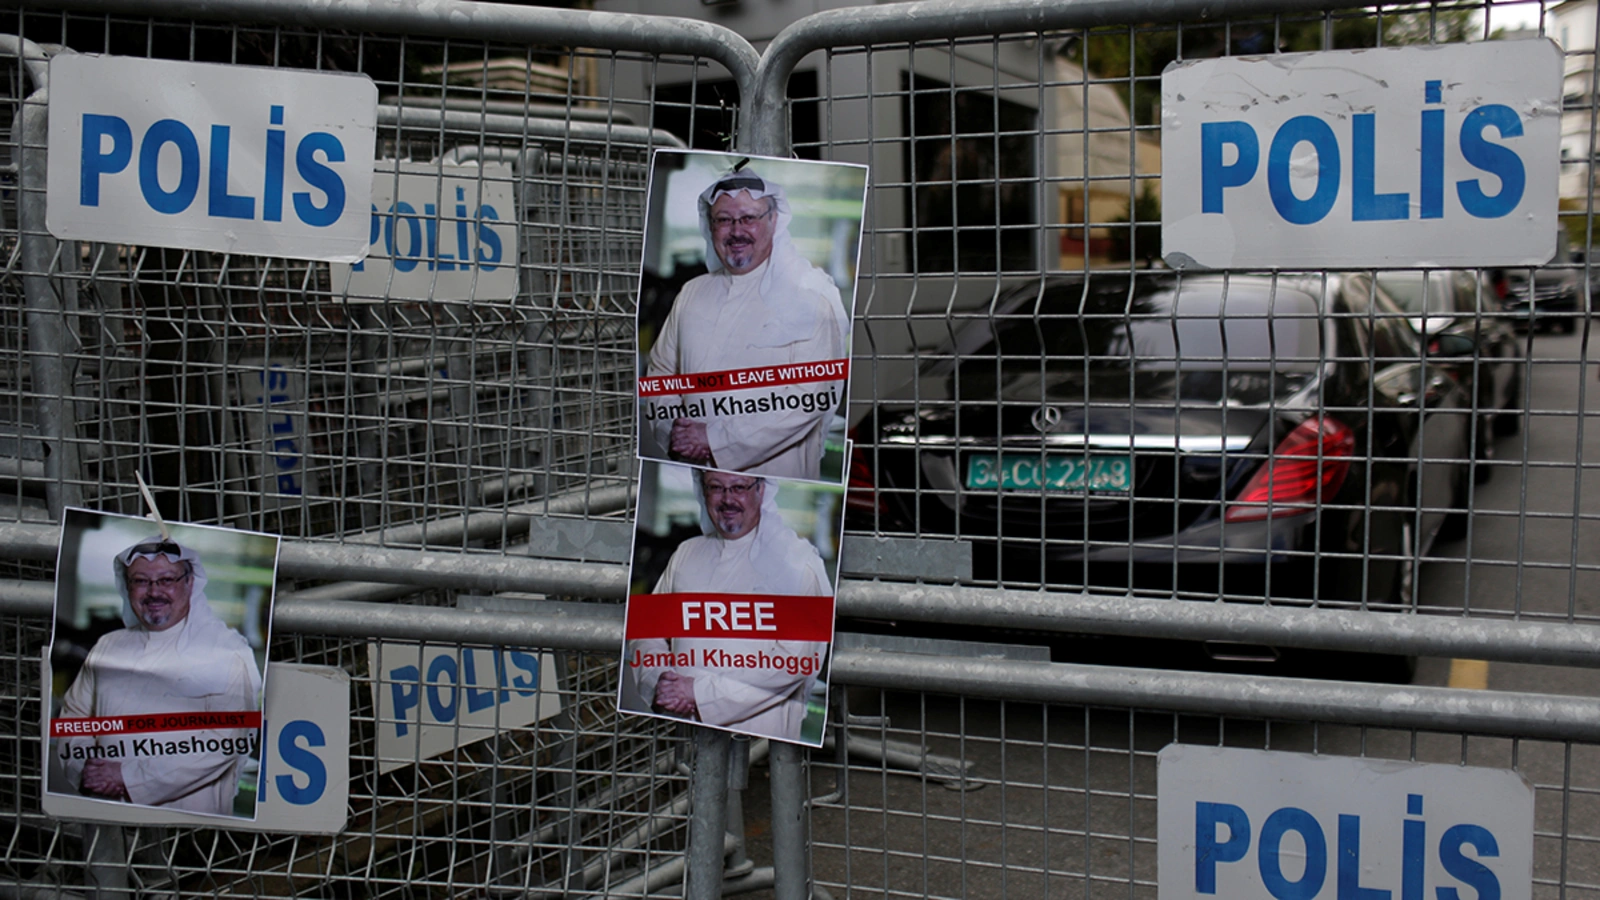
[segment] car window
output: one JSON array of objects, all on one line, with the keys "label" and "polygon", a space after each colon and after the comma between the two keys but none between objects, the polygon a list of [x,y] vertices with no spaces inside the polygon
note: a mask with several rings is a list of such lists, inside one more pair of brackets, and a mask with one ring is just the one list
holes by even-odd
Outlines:
[{"label": "car window", "polygon": [[1406,320],[1404,313],[1392,304],[1384,302],[1383,295],[1378,294],[1373,297],[1372,310],[1373,314],[1371,328],[1373,355],[1380,361],[1416,360],[1421,358],[1421,347],[1417,341],[1415,332]]},{"label": "car window", "polygon": [[1380,281],[1376,284],[1360,277],[1351,277],[1344,283],[1337,311],[1344,314],[1340,317],[1350,324],[1370,342],[1370,358],[1380,367],[1401,360],[1416,360],[1421,358],[1421,346],[1409,321],[1410,316],[1382,289]]},{"label": "car window", "polygon": [[1295,288],[1252,279],[1232,280],[1190,278],[1177,288],[1170,285],[1131,297],[1125,292],[1091,293],[1081,298],[1081,314],[1076,307],[1080,296],[1047,298],[1036,315],[996,316],[992,339],[972,352],[970,356],[1022,360],[1045,358],[1056,360],[1082,359],[1086,355],[1096,363],[1121,364],[1149,370],[1287,367],[1305,371],[1323,361],[1323,320],[1313,297]]},{"label": "car window", "polygon": [[1448,314],[1458,312],[1457,306],[1455,273],[1444,271],[1421,272],[1411,271],[1381,272],[1376,279],[1379,285],[1403,311],[1414,314]]},{"label": "car window", "polygon": [[1179,292],[1153,297],[1159,312],[1146,318],[1130,322],[1126,337],[1141,368],[1221,369],[1230,368],[1312,370],[1324,360],[1323,322],[1317,303],[1309,294],[1279,284],[1275,290],[1264,284],[1190,279]]},{"label": "car window", "polygon": [[1129,290],[1127,281],[1105,280],[1106,287],[1074,285],[1046,293],[1037,305],[1026,303],[986,324],[988,340],[958,354],[955,364],[962,395],[980,396],[1008,379],[1046,377],[1064,395],[1082,391],[1085,397],[1128,397],[1130,389],[1143,399],[1161,396],[1212,402],[1262,403],[1294,392],[1328,361],[1328,320],[1310,293],[1270,279],[1189,277],[1177,283],[1170,279]]},{"label": "car window", "polygon": [[1475,273],[1470,271],[1463,271],[1455,273],[1458,282],[1457,291],[1461,312],[1471,313],[1480,308],[1484,313],[1493,313],[1501,310],[1501,304],[1494,290]]}]

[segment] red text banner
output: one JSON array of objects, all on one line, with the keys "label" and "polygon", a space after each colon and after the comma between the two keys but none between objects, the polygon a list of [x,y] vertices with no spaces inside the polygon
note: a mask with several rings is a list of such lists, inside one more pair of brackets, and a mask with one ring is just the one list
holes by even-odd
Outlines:
[{"label": "red text banner", "polygon": [[834,598],[830,596],[802,596],[702,593],[631,595],[627,610],[625,631],[627,640],[650,638],[712,638],[826,642],[832,639]]},{"label": "red text banner", "polygon": [[649,376],[638,379],[638,392],[640,397],[649,397],[769,387],[842,380],[848,378],[849,358],[666,376]]},{"label": "red text banner", "polygon": [[262,726],[260,712],[239,711],[235,712],[187,712],[105,717],[53,718],[50,722],[50,734],[51,738],[147,733],[194,730],[258,729]]}]

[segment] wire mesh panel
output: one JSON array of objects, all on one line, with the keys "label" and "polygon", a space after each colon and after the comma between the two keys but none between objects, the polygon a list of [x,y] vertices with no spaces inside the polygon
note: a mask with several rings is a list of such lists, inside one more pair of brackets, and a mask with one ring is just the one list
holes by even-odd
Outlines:
[{"label": "wire mesh panel", "polygon": [[[11,10],[0,27],[21,36],[4,59],[0,125],[7,129],[0,222],[6,268],[0,281],[0,447],[7,449],[0,520],[49,526],[64,504],[142,514],[141,476],[166,520],[220,524],[324,542],[384,542],[392,547],[615,562],[617,550],[604,541],[553,540],[561,520],[622,519],[633,479],[634,320],[649,154],[682,141],[651,122],[652,103],[622,104],[598,91],[600,70],[638,64],[696,79],[714,67],[699,50],[629,52],[515,42],[487,23],[474,38],[431,38],[376,16],[365,30]],[[272,659],[339,667],[351,675],[352,740],[349,821],[342,835],[320,838],[182,828],[128,828],[53,821],[40,812],[39,658],[49,634],[46,620],[6,617],[3,643],[6,773],[0,795],[7,813],[4,890],[185,896],[466,896],[576,893],[627,886],[682,853],[687,832],[685,751],[672,725],[623,725],[614,708],[618,666],[614,653],[560,652],[547,690],[562,712],[398,767],[378,765],[376,696],[392,689],[365,640],[279,637]],[[53,239],[44,231],[44,63],[51,54],[90,53],[367,74],[377,86],[380,171],[480,172],[515,199],[496,213],[514,236],[496,251],[516,275],[512,292],[488,299],[353,290],[329,263]],[[396,586],[321,584],[344,597],[454,607],[465,589],[425,589],[389,572]],[[52,568],[26,552],[5,562],[9,576],[48,580]],[[279,595],[335,579],[309,574],[282,582]],[[686,47],[681,30],[663,26],[655,44]],[[670,104],[689,121],[700,107],[686,97]],[[480,226],[445,214],[443,232]],[[41,321],[65,326],[55,337],[33,327]],[[639,46],[618,27],[612,44]],[[546,20],[551,35],[573,20]],[[604,47],[605,27],[587,33]]]},{"label": "wire mesh panel", "polygon": [[[872,164],[874,180],[850,410],[856,442],[851,528],[877,537],[910,538],[930,560],[956,540],[973,546],[973,584],[1338,608],[1404,610],[1530,620],[1593,621],[1592,381],[1587,256],[1589,193],[1571,188],[1582,152],[1564,149],[1560,251],[1544,268],[1174,273],[1161,262],[1162,193],[1188,188],[1162,184],[1161,75],[1164,65],[1227,56],[1543,38],[1507,27],[1505,5],[1369,10],[989,34],[952,12],[940,39],[897,39],[916,30],[885,17],[842,42],[822,23],[795,40],[796,78],[815,79],[819,102],[791,104],[792,132],[819,134],[796,152]],[[1588,133],[1593,105],[1572,96],[1594,53],[1581,44],[1592,10],[1547,15],[1544,33],[1556,38],[1568,22],[1566,143]]]},{"label": "wire mesh panel", "polygon": [[[681,22],[590,28],[581,16],[538,19],[552,33],[586,35],[558,47],[542,32],[494,33],[507,9],[485,4],[479,26],[455,21],[455,5],[356,14],[338,3],[264,24],[13,10],[3,20],[21,39],[0,70],[9,163],[0,162],[0,441],[6,574],[42,583],[51,573],[38,537],[65,504],[141,514],[136,475],[149,482],[165,518],[283,533],[295,550],[344,542],[475,555],[475,562],[575,559],[598,571],[623,560],[603,539],[551,541],[533,524],[621,518],[633,480],[634,330],[650,151],[663,145],[725,148],[734,139],[873,167],[852,379],[851,530],[886,582],[951,582],[983,612],[929,625],[927,613],[850,625],[948,634],[1053,624],[1028,599],[1238,600],[1259,607],[1594,626],[1596,560],[1589,332],[1592,239],[1593,6],[1566,3],[1540,20],[1565,56],[1562,256],[1534,269],[1174,273],[1161,265],[1161,70],[1167,62],[1309,50],[1515,39],[1496,23],[1505,4],[1229,16],[1129,4],[1120,24],[1066,27],[1074,11],[933,4],[942,24],[881,6],[818,19],[821,38],[765,74],[783,79],[782,127],[748,133],[744,71],[730,71],[710,29],[690,53],[640,45],[684,46]],[[278,635],[275,659],[336,666],[351,674],[352,778],[348,829],[327,839],[181,828],[123,829],[57,822],[39,813],[38,661],[47,630],[5,606],[0,801],[11,816],[3,879],[18,892],[386,896],[644,894],[664,881],[689,840],[684,741],[670,727],[617,718],[614,653],[559,651],[561,715],[388,769],[377,743],[394,677],[371,661],[433,641],[417,632],[380,647],[348,637]],[[1009,699],[843,690],[830,743],[811,766],[814,881],[842,896],[1152,896],[1155,752],[1172,741],[1516,769],[1536,786],[1536,896],[1587,896],[1598,886],[1593,744],[1462,732],[1151,711],[1145,705],[1048,706]],[[43,228],[41,60],[66,51],[364,73],[378,85],[378,153],[392,168],[473,169],[513,191],[517,282],[511,298],[466,299],[354,290],[325,263],[51,239]],[[463,600],[420,563],[381,588],[341,582],[305,558],[284,588],[442,608]],[[1389,648],[1400,660],[1341,655],[1324,675],[1409,678],[1414,647]],[[1189,649],[1250,666],[1279,652],[1207,639]],[[1123,665],[1179,661],[1148,644],[1098,659]],[[1580,692],[1539,669],[1515,687]],[[1094,654],[1058,643],[1057,657]]]},{"label": "wire mesh panel", "polygon": [[[81,465],[60,475],[71,497],[94,505],[137,508],[130,486],[136,471],[144,476],[168,517],[237,524],[298,536],[336,537],[412,523],[450,519],[576,491],[602,491],[631,484],[630,385],[635,355],[631,331],[649,152],[679,139],[644,124],[650,106],[624,108],[594,93],[598,67],[618,65],[620,54],[241,26],[18,14],[26,39],[74,51],[367,72],[380,90],[379,157],[444,167],[509,164],[514,189],[517,268],[516,296],[495,300],[405,300],[349,291],[321,263],[130,246],[63,244],[48,259],[52,292],[68,318],[72,342],[61,360],[70,382],[71,441]],[[32,426],[24,358],[12,349],[14,431]],[[13,483],[19,501],[39,491],[39,444],[21,440],[18,465],[34,478]],[[11,253],[12,315],[20,317],[22,276],[26,263]],[[9,69],[15,111],[28,85],[19,59]],[[641,58],[654,66],[696,72],[693,58]]]},{"label": "wire mesh panel", "polygon": [[[811,767],[814,804],[811,823],[816,883],[844,897],[1156,897],[1157,893],[1156,790],[1157,752],[1175,743],[1414,763],[1438,763],[1515,770],[1534,787],[1532,897],[1593,896],[1600,857],[1594,827],[1600,788],[1595,779],[1597,747],[1589,744],[1290,721],[1176,714],[1129,708],[1044,705],[857,688],[849,694],[855,744],[889,751],[815,758]],[[1218,797],[1246,788],[1217,784]]]},{"label": "wire mesh panel", "polygon": [[6,644],[33,650],[32,656],[8,656],[3,707],[14,736],[3,744],[10,774],[0,787],[10,823],[3,878],[16,890],[59,890],[69,894],[124,887],[141,894],[172,896],[482,896],[484,892],[579,892],[624,884],[682,851],[686,836],[684,746],[670,724],[660,727],[621,726],[614,708],[615,660],[610,654],[560,653],[559,684],[547,688],[565,713],[524,728],[507,729],[439,756],[383,772],[377,764],[375,694],[391,686],[369,669],[366,643],[318,638],[282,640],[275,649],[277,659],[344,668],[352,673],[349,819],[342,834],[324,837],[152,827],[126,828],[57,821],[39,813],[38,654],[48,633],[41,627],[10,620]]}]

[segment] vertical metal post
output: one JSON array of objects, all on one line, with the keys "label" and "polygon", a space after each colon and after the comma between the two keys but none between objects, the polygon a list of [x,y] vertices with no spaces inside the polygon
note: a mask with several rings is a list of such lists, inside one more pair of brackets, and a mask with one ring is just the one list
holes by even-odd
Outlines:
[{"label": "vertical metal post", "polygon": [[770,746],[769,764],[771,783],[771,822],[774,859],[774,900],[806,900],[810,894],[810,874],[808,832],[805,815],[807,806],[805,771],[800,746],[774,740]]},{"label": "vertical metal post", "polygon": [[699,726],[695,731],[696,756],[691,780],[692,806],[684,890],[684,900],[718,900],[722,893],[727,817],[726,797],[729,786],[729,767],[731,736],[727,733]]},{"label": "vertical metal post", "polygon": [[745,735],[734,735],[730,741],[729,788],[726,799],[727,816],[726,827],[729,850],[724,865],[724,881],[744,875],[752,869],[753,865],[746,855],[745,824],[743,813],[743,795],[748,786],[751,739]]},{"label": "vertical metal post", "polygon": [[55,291],[48,274],[59,245],[45,230],[46,196],[47,89],[38,90],[23,101],[17,150],[21,188],[18,203],[19,237],[24,287],[31,378],[40,436],[45,445],[46,500],[52,516],[59,518],[63,507],[81,505],[80,470],[69,399],[71,388],[67,355],[71,348],[62,299]]},{"label": "vertical metal post", "polygon": [[[346,382],[356,394],[348,398],[347,427],[355,431],[353,442],[346,436],[346,446],[353,444],[358,461],[357,483],[343,489],[346,496],[356,498],[359,528],[367,530],[383,525],[392,525],[381,506],[361,501],[367,497],[384,497],[384,473],[382,461],[389,420],[379,400],[390,383],[385,373],[380,371],[378,361],[389,359],[395,348],[385,343],[389,325],[378,315],[373,304],[351,304],[349,341],[356,346],[350,349],[358,355],[350,364],[350,376]],[[342,508],[338,520],[347,523],[353,520]]]},{"label": "vertical metal post", "polygon": [[[771,741],[769,763],[775,892],[776,900],[802,900],[810,895],[810,860],[804,819],[807,809],[805,772],[799,746],[785,742]],[[771,67],[765,54],[752,82],[741,84],[741,103],[743,107],[739,132],[742,151],[774,156],[789,156],[792,147],[785,91],[790,66]]]},{"label": "vertical metal post", "polygon": [[121,825],[107,824],[84,824],[85,857],[87,864],[87,880],[92,896],[99,900],[132,897],[128,887],[128,857],[125,834]]}]

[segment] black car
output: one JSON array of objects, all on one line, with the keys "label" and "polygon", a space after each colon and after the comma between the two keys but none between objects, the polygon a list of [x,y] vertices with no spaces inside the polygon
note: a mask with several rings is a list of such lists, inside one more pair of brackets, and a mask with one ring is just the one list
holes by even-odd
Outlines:
[{"label": "black car", "polygon": [[1404,315],[1367,276],[1178,276],[1167,271],[1040,278],[1005,290],[930,353],[920,375],[900,396],[877,401],[856,426],[848,527],[888,534],[958,537],[973,542],[979,579],[1121,591],[1151,588],[1165,595],[1400,609],[1414,604],[1415,561],[1464,502],[1472,400],[1443,367],[1430,363]]},{"label": "black car", "polygon": [[1485,276],[1490,288],[1503,305],[1507,315],[1523,330],[1575,332],[1585,309],[1578,272],[1571,268],[1548,266],[1537,268],[1489,269]]},{"label": "black car", "polygon": [[[1430,358],[1441,363],[1460,382],[1476,403],[1478,430],[1474,438],[1475,457],[1481,461],[1494,458],[1496,437],[1515,434],[1520,427],[1522,348],[1514,328],[1504,316],[1497,297],[1473,272],[1462,270],[1407,271],[1380,271],[1375,277],[1380,288],[1410,315],[1408,320],[1426,346]],[[1480,483],[1488,480],[1494,468],[1482,464],[1473,469]]]}]

